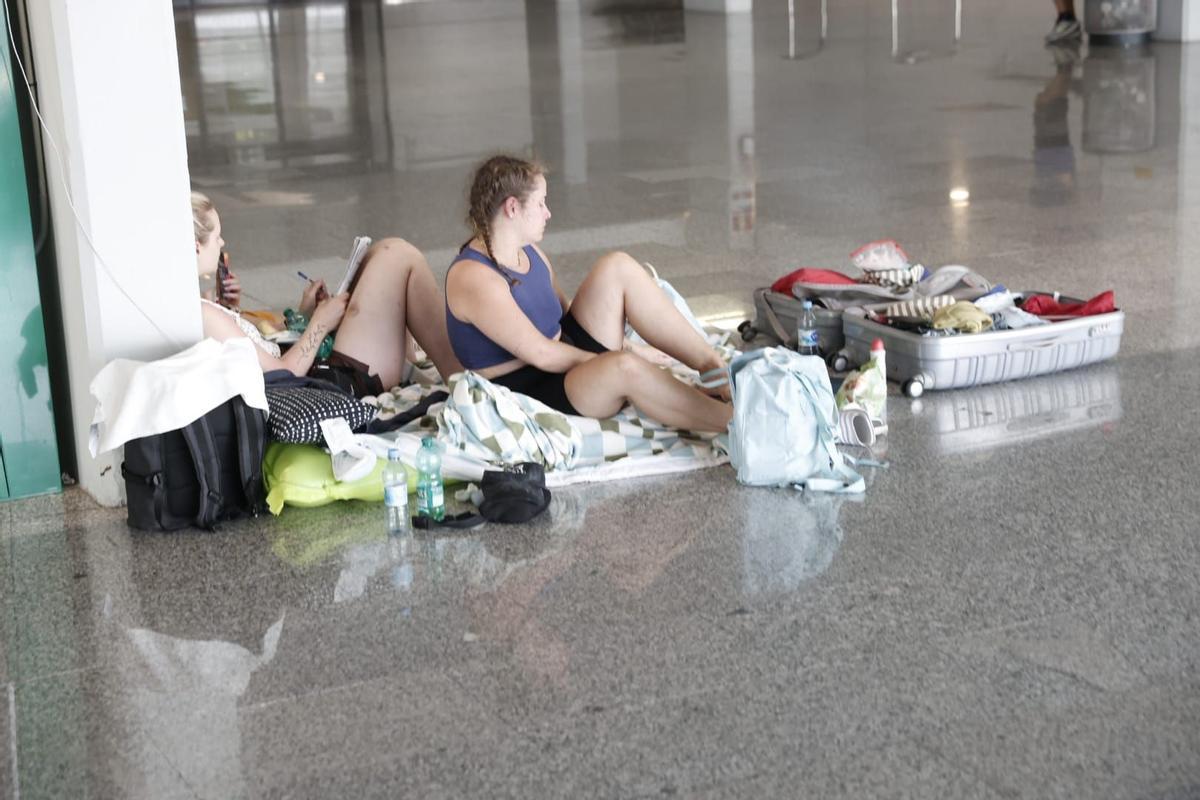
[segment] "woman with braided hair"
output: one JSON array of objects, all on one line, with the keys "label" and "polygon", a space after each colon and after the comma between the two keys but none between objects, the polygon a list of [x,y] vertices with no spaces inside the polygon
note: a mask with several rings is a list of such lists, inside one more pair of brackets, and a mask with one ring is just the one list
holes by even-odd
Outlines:
[{"label": "woman with braided hair", "polygon": [[694,330],[644,269],[626,253],[612,252],[596,261],[571,302],[560,288],[548,259],[538,246],[551,215],[547,206],[545,170],[537,163],[502,155],[490,158],[477,169],[470,191],[468,221],[474,236],[464,244],[446,276],[446,320],[451,346],[462,365],[498,384],[530,396],[564,413],[603,418],[612,416],[628,403],[661,423],[688,430],[724,432],[732,415],[732,405],[681,381],[625,346],[624,332],[627,320],[648,343],[701,373],[724,365],[718,353]]}]

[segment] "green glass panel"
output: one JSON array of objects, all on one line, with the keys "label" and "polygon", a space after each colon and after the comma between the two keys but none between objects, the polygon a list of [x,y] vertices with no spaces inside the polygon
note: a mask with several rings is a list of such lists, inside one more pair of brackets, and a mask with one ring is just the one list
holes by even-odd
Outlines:
[{"label": "green glass panel", "polygon": [[[53,419],[47,356],[19,124],[14,91],[26,91],[5,47],[0,48],[0,158],[0,305],[5,309],[0,320],[0,418],[0,452],[8,497],[14,498],[62,490]],[[0,23],[7,24],[5,4],[0,4]]]}]

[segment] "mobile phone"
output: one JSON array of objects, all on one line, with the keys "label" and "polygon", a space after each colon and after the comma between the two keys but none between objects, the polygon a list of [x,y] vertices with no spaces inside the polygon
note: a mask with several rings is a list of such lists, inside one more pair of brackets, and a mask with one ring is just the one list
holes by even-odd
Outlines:
[{"label": "mobile phone", "polygon": [[225,288],[224,283],[228,279],[230,274],[228,265],[229,261],[228,252],[222,251],[219,256],[216,280],[216,290],[215,294],[217,303],[223,305],[227,305],[225,294]]}]

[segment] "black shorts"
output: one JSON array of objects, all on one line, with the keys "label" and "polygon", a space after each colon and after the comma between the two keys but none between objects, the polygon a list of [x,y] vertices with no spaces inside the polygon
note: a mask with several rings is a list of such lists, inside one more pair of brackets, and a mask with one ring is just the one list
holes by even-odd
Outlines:
[{"label": "black shorts", "polygon": [[[512,372],[490,379],[494,383],[529,396],[562,413],[579,416],[580,412],[570,403],[565,390],[565,373],[547,372],[531,365],[527,365]],[[561,341],[592,353],[610,352],[585,330],[569,311],[560,319]]]},{"label": "black shorts", "polygon": [[371,373],[367,365],[347,355],[334,350],[328,359],[322,362],[314,363],[308,372],[308,376],[325,380],[335,384],[358,399],[368,396],[381,395],[385,390],[378,375]]}]

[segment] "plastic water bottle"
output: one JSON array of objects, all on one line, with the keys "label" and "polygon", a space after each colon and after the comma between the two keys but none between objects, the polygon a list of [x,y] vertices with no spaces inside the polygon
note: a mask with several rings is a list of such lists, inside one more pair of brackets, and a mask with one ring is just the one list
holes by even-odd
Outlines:
[{"label": "plastic water bottle", "polygon": [[[883,381],[883,385],[886,386],[887,377],[886,360],[886,353],[883,340],[879,338],[875,338],[872,342],[871,347],[871,358]],[[880,421],[883,431],[886,432],[887,426],[887,419],[886,396],[884,402],[881,408]]]},{"label": "plastic water bottle", "polygon": [[388,450],[388,460],[383,471],[384,500],[386,511],[387,529],[389,534],[403,534],[409,532],[408,499],[408,485],[406,472],[402,463],[400,451],[394,448]]},{"label": "plastic water bottle", "polygon": [[417,513],[421,516],[428,517],[439,522],[443,520],[445,515],[444,493],[439,445],[434,437],[425,437],[422,441],[422,445],[416,456],[416,467],[418,472],[417,489],[418,504]]},{"label": "plastic water bottle", "polygon": [[797,351],[803,355],[819,356],[819,337],[816,319],[811,300],[805,299],[802,304],[802,310],[797,321]]}]

